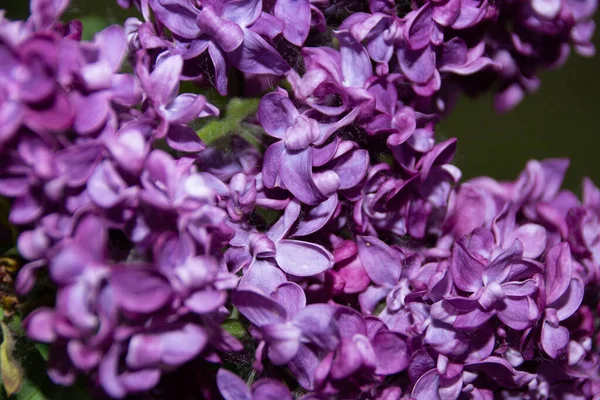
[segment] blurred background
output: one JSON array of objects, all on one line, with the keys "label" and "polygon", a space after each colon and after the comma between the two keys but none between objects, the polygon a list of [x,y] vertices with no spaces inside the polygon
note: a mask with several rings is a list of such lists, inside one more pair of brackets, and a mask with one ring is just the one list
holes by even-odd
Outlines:
[{"label": "blurred background", "polygon": [[[565,67],[556,71],[547,71],[541,74],[542,84],[538,92],[529,96],[512,112],[502,115],[496,114],[493,109],[491,96],[482,97],[475,100],[463,97],[456,108],[437,130],[441,138],[459,137],[458,151],[454,161],[462,170],[465,178],[486,175],[499,179],[513,179],[524,166],[527,160],[554,157],[567,157],[571,159],[571,165],[565,183],[566,187],[579,193],[582,176],[588,176],[600,184],[600,39],[597,33],[594,40],[599,52],[598,56],[588,59],[572,54]],[[107,24],[120,23],[136,11],[119,9],[115,0],[72,0],[66,19],[75,18],[81,19],[85,27],[84,35],[88,38]],[[0,0],[0,8],[5,8],[10,19],[25,19],[28,15],[28,0]]]}]

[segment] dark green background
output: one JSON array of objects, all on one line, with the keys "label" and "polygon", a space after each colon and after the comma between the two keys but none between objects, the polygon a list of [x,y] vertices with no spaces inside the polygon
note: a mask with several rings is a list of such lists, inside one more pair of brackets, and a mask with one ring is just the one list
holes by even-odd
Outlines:
[{"label": "dark green background", "polygon": [[[482,175],[489,175],[499,179],[511,179],[517,175],[527,160],[532,158],[567,157],[571,158],[571,167],[566,179],[566,187],[578,191],[582,176],[588,175],[600,184],[600,167],[598,163],[600,147],[600,77],[600,56],[590,59],[582,58],[573,53],[563,69],[556,71],[547,71],[541,74],[542,86],[536,94],[528,96],[515,110],[500,116],[493,111],[491,95],[475,100],[463,98],[451,115],[438,129],[439,135],[444,138],[459,137],[459,146],[455,161],[462,170],[466,178]],[[71,2],[68,17],[82,19],[86,28],[86,36],[101,28],[104,24],[122,22],[130,13],[117,8],[115,0],[77,0]],[[8,8],[10,18],[23,18],[27,16],[28,0],[0,0],[1,7]],[[599,36],[595,35],[596,46],[600,48]]]}]

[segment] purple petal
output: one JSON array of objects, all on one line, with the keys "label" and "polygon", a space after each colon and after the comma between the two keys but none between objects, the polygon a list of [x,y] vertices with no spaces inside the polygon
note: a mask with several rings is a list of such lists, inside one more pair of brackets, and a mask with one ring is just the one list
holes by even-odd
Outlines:
[{"label": "purple petal", "polygon": [[473,329],[478,328],[487,322],[493,315],[491,312],[484,311],[480,306],[468,312],[459,314],[456,318],[452,325],[457,328],[462,329]]},{"label": "purple petal", "polygon": [[330,221],[336,210],[338,205],[338,197],[336,193],[317,206],[313,207],[304,214],[303,219],[299,222],[298,227],[292,236],[305,236],[318,231]]},{"label": "purple petal", "polygon": [[277,0],[274,9],[274,15],[285,23],[283,34],[288,41],[297,46],[302,46],[308,35],[310,29],[311,15],[310,4],[309,0]]},{"label": "purple petal", "polygon": [[253,398],[250,389],[242,379],[235,374],[228,370],[222,368],[217,372],[216,382],[220,393],[225,400],[252,400]]},{"label": "purple petal", "polygon": [[41,258],[49,246],[49,238],[45,235],[44,230],[40,227],[33,230],[27,231],[20,234],[18,238],[17,245],[20,254],[27,259],[32,260]]},{"label": "purple petal", "polygon": [[292,275],[305,277],[308,276],[313,276],[323,272],[333,266],[333,255],[322,246],[312,243],[294,240],[284,239],[277,243],[276,261],[280,268],[287,273]]},{"label": "purple petal", "polygon": [[205,145],[193,129],[183,125],[170,125],[169,130],[166,137],[166,141],[169,146],[176,150],[184,152],[193,153],[199,152],[205,149]]},{"label": "purple petal", "polygon": [[110,136],[106,137],[106,145],[120,167],[131,173],[138,174],[142,168],[145,158],[148,152],[148,146],[142,129],[138,129],[138,127],[134,125],[124,127],[118,132],[116,137]]},{"label": "purple petal", "polygon": [[244,34],[242,28],[237,24],[226,19],[224,19],[215,14],[212,7],[204,7],[197,16],[197,24],[202,33],[207,35],[219,45],[224,52],[229,53],[240,47],[244,39]]},{"label": "purple petal", "polygon": [[391,288],[385,287],[369,286],[366,290],[362,291],[359,295],[359,302],[361,307],[361,311],[368,314],[372,313],[375,309],[381,300],[385,299]]},{"label": "purple petal", "polygon": [[536,281],[532,279],[530,279],[520,282],[512,282],[506,283],[501,285],[503,292],[508,296],[515,296],[520,297],[529,296],[533,294],[538,289],[538,285]]},{"label": "purple petal", "polygon": [[357,241],[359,258],[366,272],[374,283],[390,287],[395,286],[400,277],[402,269],[400,260],[396,253],[390,247],[380,240],[374,237],[358,236]]},{"label": "purple petal", "polygon": [[410,81],[420,84],[424,84],[428,82],[433,75],[435,70],[435,54],[430,45],[423,49],[414,51],[400,47],[397,53],[399,63],[402,71]]},{"label": "purple petal", "polygon": [[146,335],[142,334],[140,335],[136,335],[132,337],[129,343],[126,359],[126,362],[129,367],[137,369],[142,368],[152,367],[159,364],[164,350],[161,342],[159,336],[155,335]]},{"label": "purple petal", "polygon": [[440,165],[449,163],[452,159],[456,150],[457,143],[457,139],[450,139],[437,144],[422,158],[421,165],[421,170],[422,174],[421,179],[423,182],[427,177],[431,168],[435,165]]},{"label": "purple petal", "polygon": [[9,221],[14,224],[19,225],[24,225],[33,222],[41,216],[43,212],[43,206],[40,200],[29,193],[26,194],[17,198],[12,205],[9,216]]},{"label": "purple petal", "polygon": [[94,43],[98,46],[100,54],[99,58],[108,62],[112,71],[114,72],[118,71],[121,66],[124,57],[126,53],[126,42],[125,33],[122,27],[117,25],[112,25],[102,30],[94,36]]},{"label": "purple petal", "polygon": [[490,356],[494,349],[496,342],[496,338],[493,329],[486,325],[480,330],[475,334],[470,346],[467,357],[465,360],[467,362],[475,362],[480,361]]},{"label": "purple petal", "polygon": [[77,187],[81,186],[87,182],[103,155],[103,147],[100,143],[94,142],[88,142],[68,147],[63,150],[56,156],[56,160],[60,168],[63,170],[67,180],[67,184],[72,187]]},{"label": "purple petal", "polygon": [[0,105],[0,143],[6,143],[11,139],[20,125],[23,117],[23,111],[19,103],[15,101],[4,101],[2,105]]},{"label": "purple petal", "polygon": [[465,29],[471,27],[475,25],[484,18],[487,12],[488,8],[488,2],[484,1],[483,3],[478,0],[470,0],[466,1],[462,1],[459,15],[452,25],[452,28],[457,29]]},{"label": "purple petal", "polygon": [[543,349],[550,357],[555,358],[566,349],[570,336],[567,328],[561,326],[553,327],[549,322],[543,322],[540,341]]},{"label": "purple petal", "polygon": [[315,352],[306,346],[301,345],[296,356],[288,363],[288,367],[296,379],[299,385],[308,390],[312,390],[314,387],[314,375],[320,361]]},{"label": "purple petal", "polygon": [[535,12],[543,18],[548,20],[552,20],[556,17],[560,10],[562,4],[560,0],[532,0],[531,7],[533,10]]},{"label": "purple petal", "polygon": [[69,341],[67,348],[69,356],[75,366],[80,369],[87,371],[97,366],[102,358],[102,352],[97,349],[90,348],[81,342],[76,340],[71,340],[73,341]]},{"label": "purple petal", "polygon": [[448,26],[454,23],[458,17],[460,12],[461,4],[460,0],[450,0],[444,5],[440,5],[436,4],[433,11],[432,18],[434,21],[443,26]]},{"label": "purple petal", "polygon": [[260,327],[266,325],[285,321],[287,317],[285,308],[272,299],[253,291],[245,290],[239,290],[231,294],[231,301],[240,312],[243,315],[255,325]]},{"label": "purple petal", "polygon": [[110,284],[113,289],[116,300],[124,310],[133,312],[148,313],[156,311],[165,305],[171,298],[171,287],[167,280],[162,276],[147,269],[145,268],[125,268],[115,269],[109,278]]},{"label": "purple petal", "polygon": [[337,160],[333,170],[340,178],[341,184],[339,189],[348,189],[357,185],[366,176],[369,163],[369,156],[367,150],[355,150],[345,154]]},{"label": "purple petal", "polygon": [[36,282],[35,271],[45,266],[45,260],[39,260],[37,261],[31,262],[24,265],[19,271],[15,285],[15,289],[18,295],[25,295],[29,293],[33,288]]},{"label": "purple petal", "polygon": [[562,243],[551,248],[546,255],[545,281],[546,291],[546,300],[547,304],[551,304],[563,295],[571,283],[572,269],[572,262],[570,249],[568,243]]},{"label": "purple petal", "polygon": [[209,42],[208,47],[209,54],[214,67],[215,73],[215,86],[220,95],[225,96],[227,93],[228,78],[227,75],[227,67],[225,57],[225,55],[221,49],[216,46],[213,42]]},{"label": "purple petal", "polygon": [[259,18],[262,10],[262,0],[234,0],[225,2],[221,11],[223,16],[228,19],[243,27],[251,25]]},{"label": "purple petal", "polygon": [[280,19],[269,13],[262,12],[259,17],[252,25],[252,30],[260,35],[260,36],[265,37],[272,41],[277,36],[283,32],[285,26],[284,22]]},{"label": "purple petal", "polygon": [[123,398],[127,394],[125,388],[118,378],[118,367],[120,351],[120,344],[113,344],[105,356],[100,364],[98,372],[100,385],[111,397],[118,398]]},{"label": "purple petal", "polygon": [[270,296],[279,304],[285,308],[287,317],[292,318],[302,309],[306,306],[306,297],[302,288],[297,284],[293,282],[286,282],[278,287]]},{"label": "purple petal", "polygon": [[279,171],[285,149],[285,145],[283,141],[278,141],[268,147],[264,154],[263,171],[262,170],[263,184],[268,188],[273,188],[279,185]]},{"label": "purple petal", "polygon": [[580,278],[576,277],[571,279],[570,284],[566,292],[555,302],[549,305],[557,310],[557,316],[559,321],[563,321],[575,313],[581,304],[584,294],[584,283]]},{"label": "purple petal", "polygon": [[293,125],[295,119],[299,114],[287,95],[277,91],[269,93],[262,97],[258,107],[257,114],[259,120],[266,133],[276,138],[283,139],[288,128]]},{"label": "purple petal", "polygon": [[48,27],[57,21],[69,4],[69,1],[65,0],[32,0],[30,4],[30,9],[32,17],[37,29],[41,30]]},{"label": "purple petal", "polygon": [[466,248],[463,241],[461,240],[454,245],[451,267],[454,284],[460,289],[469,292],[474,292],[481,287],[483,284],[482,278],[483,266]]},{"label": "purple petal", "polygon": [[362,45],[354,39],[348,31],[340,31],[335,35],[339,41],[340,45],[341,64],[343,77],[342,85],[349,87],[363,88],[366,82],[373,74],[371,60],[368,54]]},{"label": "purple petal", "polygon": [[242,45],[230,54],[232,62],[237,68],[243,72],[258,74],[284,75],[290,68],[286,62],[276,50],[257,34],[249,29],[244,29],[244,41]]},{"label": "purple petal", "polygon": [[465,312],[469,312],[474,310],[479,307],[479,298],[476,294],[469,297],[447,295],[443,297],[445,301],[449,303],[453,307],[460,311]]},{"label": "purple petal", "polygon": [[290,201],[285,209],[284,213],[270,229],[267,233],[268,238],[274,242],[278,242],[282,239],[288,236],[290,230],[298,218],[301,211],[301,207],[300,203],[296,200]]},{"label": "purple petal", "polygon": [[495,356],[491,356],[480,362],[472,363],[466,367],[470,370],[481,371],[485,373],[500,385],[507,388],[516,388],[525,385],[535,377],[535,375],[515,370],[505,359]]},{"label": "purple petal", "polygon": [[335,349],[339,342],[339,333],[337,324],[334,319],[335,307],[328,304],[311,304],[300,311],[293,319],[293,324],[301,329],[303,338],[304,338],[324,349],[331,350]]},{"label": "purple petal", "polygon": [[156,369],[150,369],[146,370],[142,370],[133,372],[129,371],[124,373],[120,375],[120,380],[123,385],[127,390],[129,392],[142,392],[147,391],[155,387],[158,383],[160,379],[161,375],[160,370]]},{"label": "purple petal", "polygon": [[501,283],[508,277],[512,265],[522,258],[523,248],[521,242],[516,239],[513,244],[506,250],[499,255],[491,262],[483,268],[482,278],[485,285],[486,285],[492,282]]},{"label": "purple petal", "polygon": [[187,39],[193,39],[200,35],[200,31],[196,23],[196,17],[199,12],[193,5],[191,1],[169,0],[148,0],[151,8],[158,20],[166,26],[169,30],[177,35]]},{"label": "purple petal", "polygon": [[295,152],[284,152],[281,161],[279,172],[282,182],[291,193],[304,203],[311,205],[318,204],[326,199],[326,196],[321,193],[314,181],[312,175],[312,148],[309,147],[301,151]]},{"label": "purple petal", "polygon": [[436,369],[431,369],[420,377],[416,383],[412,391],[411,396],[417,400],[441,400],[438,389],[439,389],[439,385],[440,377]]},{"label": "purple petal", "polygon": [[123,198],[122,196],[123,192],[126,188],[126,183],[120,176],[113,165],[107,160],[97,168],[90,178],[87,185],[88,194],[91,200],[99,206],[105,208],[109,208],[118,204]]},{"label": "purple petal", "polygon": [[194,312],[200,314],[207,314],[216,311],[219,307],[223,306],[227,299],[227,293],[224,291],[206,289],[194,293],[184,302],[185,306]]},{"label": "purple petal", "polygon": [[375,373],[379,375],[393,375],[407,368],[410,362],[409,361],[408,349],[406,344],[399,335],[393,332],[379,332],[372,341],[373,348],[375,353],[377,367]]},{"label": "purple petal", "polygon": [[422,49],[429,44],[433,27],[432,12],[432,7],[428,2],[417,11],[412,13],[406,23],[404,30],[404,36],[411,50],[418,50]]},{"label": "purple petal", "polygon": [[255,259],[250,265],[240,280],[239,287],[241,289],[257,290],[265,294],[270,294],[281,284],[287,281],[285,274],[277,267],[272,259]]},{"label": "purple petal", "polygon": [[129,107],[134,107],[137,103],[141,102],[141,95],[139,83],[132,75],[124,74],[112,75],[111,96],[111,100],[116,103]]},{"label": "purple petal", "polygon": [[434,320],[428,327],[424,338],[424,342],[440,353],[450,355],[461,355],[466,351],[468,346],[464,337],[464,336],[451,326]]},{"label": "purple petal", "polygon": [[252,384],[252,394],[254,400],[293,400],[289,390],[285,385],[285,384],[277,380],[268,378],[264,378]]},{"label": "purple petal", "polygon": [[32,312],[23,322],[23,326],[29,337],[34,340],[45,343],[51,343],[55,341],[57,337],[57,335],[54,329],[54,324],[55,312],[53,309],[46,307],[40,307]]},{"label": "purple petal", "polygon": [[540,225],[529,223],[521,225],[514,233],[512,238],[517,239],[523,244],[523,257],[531,258],[534,259],[540,256],[545,251],[547,239],[546,229]]},{"label": "purple petal", "polygon": [[162,362],[168,365],[177,366],[186,363],[198,355],[203,349],[207,342],[207,336],[204,330],[200,327],[194,324],[188,323],[178,330],[174,330],[160,335],[160,339],[163,349]]},{"label": "purple petal", "polygon": [[[93,124],[99,120],[104,121],[108,111],[108,103],[102,99],[106,94],[100,92],[89,97],[99,100],[98,104],[92,104],[95,108],[83,110],[80,103],[73,107],[65,93],[57,92],[51,106],[42,110],[26,111],[23,122],[33,130],[39,132],[61,132],[70,128],[74,121],[75,117],[75,109],[85,112],[92,113],[89,121],[80,121],[85,123],[89,128],[90,122]],[[84,118],[78,112],[77,119]]]},{"label": "purple petal", "polygon": [[82,96],[77,100],[76,105],[77,112],[74,123],[74,128],[78,133],[87,134],[94,132],[100,129],[107,120],[109,112],[109,100],[106,92],[97,92],[87,96]]},{"label": "purple petal", "polygon": [[498,311],[498,318],[506,325],[516,330],[524,330],[532,325],[540,317],[538,308],[533,300],[528,297],[508,297],[503,300],[505,307],[503,310]]},{"label": "purple petal", "polygon": [[179,79],[183,65],[183,60],[181,56],[175,55],[163,59],[150,75],[149,79],[146,83],[143,79],[142,84],[145,90],[154,101],[156,106],[165,106],[175,95],[179,85]]},{"label": "purple petal", "polygon": [[200,115],[207,105],[206,99],[202,96],[189,93],[184,93],[173,99],[163,111],[165,119],[171,123],[180,124],[185,124],[200,116]]},{"label": "purple petal", "polygon": [[353,340],[347,338],[343,338],[336,352],[336,354],[331,367],[330,374],[333,379],[340,380],[347,378],[358,370],[362,365],[362,357],[360,352]]},{"label": "purple petal", "polygon": [[264,339],[268,344],[268,356],[271,362],[276,365],[284,365],[290,361],[297,353],[300,345],[301,331],[298,327],[285,323],[280,323],[263,326],[261,330]]}]

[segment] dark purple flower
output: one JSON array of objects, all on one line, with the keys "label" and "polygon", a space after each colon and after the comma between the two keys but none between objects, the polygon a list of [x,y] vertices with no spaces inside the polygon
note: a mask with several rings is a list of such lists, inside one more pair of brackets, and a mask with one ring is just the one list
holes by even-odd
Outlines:
[{"label": "dark purple flower", "polygon": [[249,388],[246,383],[238,376],[226,369],[219,369],[216,380],[221,394],[225,400],[258,400],[269,399],[292,400],[292,396],[287,387],[281,382],[273,379],[265,378],[254,383]]},{"label": "dark purple flower", "polygon": [[[366,150],[355,149],[352,142],[340,142],[335,139],[327,145],[328,139],[339,129],[351,123],[356,113],[351,113],[338,121],[330,123],[320,123],[297,110],[285,92],[280,90],[266,95],[261,100],[258,111],[258,117],[262,126],[269,135],[280,140],[269,147],[265,153],[263,172],[263,183],[268,187],[283,187],[287,189],[302,202],[312,205],[320,203],[340,189],[350,189],[359,183],[365,175],[369,159]],[[314,167],[324,167],[312,173]]]}]

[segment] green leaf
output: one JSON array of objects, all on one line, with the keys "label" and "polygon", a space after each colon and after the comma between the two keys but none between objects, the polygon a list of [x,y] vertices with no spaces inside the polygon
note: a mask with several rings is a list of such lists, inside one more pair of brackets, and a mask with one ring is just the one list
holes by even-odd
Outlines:
[{"label": "green leaf", "polygon": [[41,343],[37,343],[36,342],[35,347],[43,359],[47,361],[49,357],[49,349],[48,345]]},{"label": "green leaf", "polygon": [[21,324],[21,318],[16,315],[12,317],[8,326],[2,322],[3,328],[5,327],[13,340],[13,349],[12,356],[15,360],[19,360],[19,365],[22,375],[22,380],[19,391],[15,393],[11,399],[22,400],[90,400],[90,397],[84,388],[81,381],[70,387],[55,384],[48,378],[47,371],[48,346],[40,343],[34,343],[25,337]]},{"label": "green leaf", "polygon": [[14,356],[14,339],[8,327],[4,322],[0,322],[0,326],[2,330],[3,340],[0,346],[0,369],[2,376],[2,383],[6,391],[8,397],[19,391],[23,382],[23,370]]},{"label": "green leaf", "polygon": [[79,18],[83,25],[82,40],[92,40],[94,35],[109,25],[109,22],[104,18],[99,16],[91,15],[86,15]]},{"label": "green leaf", "polygon": [[233,319],[229,319],[222,323],[222,328],[224,329],[233,336],[238,339],[239,339],[243,338],[246,334],[246,330],[243,324],[238,320]]},{"label": "green leaf", "polygon": [[386,306],[386,300],[379,302],[374,311],[373,310],[373,315],[377,316],[378,315],[383,311]]},{"label": "green leaf", "polygon": [[22,326],[21,321],[22,323],[22,318],[19,314],[14,314],[10,319],[9,323],[8,321],[8,326],[13,333],[18,335],[22,335],[25,333]]},{"label": "green leaf", "polygon": [[40,390],[40,389],[36,387],[34,383],[28,379],[25,379],[21,388],[17,394],[16,392],[15,399],[18,400],[46,400],[47,398]]},{"label": "green leaf", "polygon": [[256,207],[255,209],[255,213],[263,219],[268,225],[272,225],[273,224],[278,220],[282,213],[276,210],[260,207]]},{"label": "green leaf", "polygon": [[252,386],[253,383],[256,376],[256,370],[253,369],[251,373],[246,382],[248,386]]},{"label": "green leaf", "polygon": [[260,99],[256,98],[241,99],[239,98],[232,98],[227,107],[227,118],[238,123],[239,124],[246,118],[256,112],[260,101]]},{"label": "green leaf", "polygon": [[202,141],[209,145],[213,143],[218,139],[230,133],[227,126],[226,122],[217,120],[218,121],[210,121],[199,130],[197,132]]},{"label": "green leaf", "polygon": [[180,84],[179,93],[190,93],[199,94],[205,96],[208,102],[223,111],[226,109],[229,99],[229,97],[221,96],[215,88],[211,87],[203,87],[199,85],[192,81],[181,81]]},{"label": "green leaf", "polygon": [[15,258],[20,257],[18,250],[15,245],[13,247],[9,249],[4,253],[1,255],[4,257],[13,257]]},{"label": "green leaf", "polygon": [[251,131],[248,127],[242,125],[242,122],[257,111],[258,105],[260,100],[256,98],[240,99],[242,98],[232,98],[227,105],[221,119],[207,122],[197,132],[200,138],[207,144],[212,144],[219,139],[231,134],[237,133],[243,136],[253,144],[256,145],[255,133]]}]

